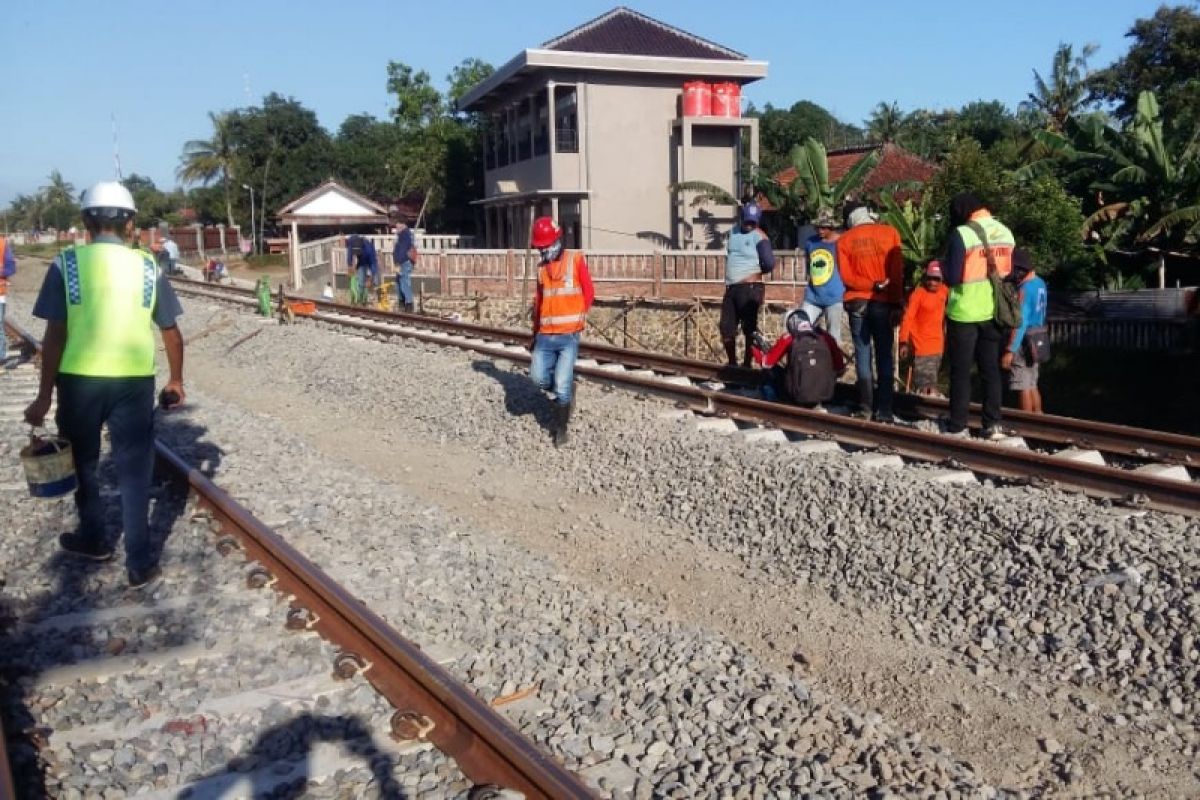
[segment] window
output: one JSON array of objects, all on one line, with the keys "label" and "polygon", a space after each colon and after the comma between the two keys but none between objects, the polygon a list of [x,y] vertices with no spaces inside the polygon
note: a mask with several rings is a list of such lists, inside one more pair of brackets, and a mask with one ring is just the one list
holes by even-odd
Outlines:
[{"label": "window", "polygon": [[547,155],[549,148],[549,118],[548,101],[545,93],[539,92],[533,96],[534,112],[534,128],[533,153],[534,157]]},{"label": "window", "polygon": [[522,161],[531,158],[532,136],[532,98],[524,98],[516,108],[517,121],[516,128],[517,152],[517,160]]},{"label": "window", "polygon": [[496,129],[496,158],[498,167],[503,167],[508,165],[511,160],[509,130],[509,115],[505,112],[500,115]]},{"label": "window", "polygon": [[556,132],[555,151],[559,153],[575,153],[579,152],[576,91],[574,86],[555,87],[555,116]]},{"label": "window", "polygon": [[559,223],[563,233],[564,247],[571,249],[582,247],[581,232],[581,201],[562,199],[559,202]]}]

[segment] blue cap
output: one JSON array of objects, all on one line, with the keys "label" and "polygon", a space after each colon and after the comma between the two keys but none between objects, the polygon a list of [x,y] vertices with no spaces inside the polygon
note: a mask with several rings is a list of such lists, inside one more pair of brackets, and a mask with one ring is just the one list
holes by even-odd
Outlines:
[{"label": "blue cap", "polygon": [[754,202],[747,202],[742,206],[741,213],[741,222],[752,222],[757,224],[762,220],[762,211],[758,204]]}]

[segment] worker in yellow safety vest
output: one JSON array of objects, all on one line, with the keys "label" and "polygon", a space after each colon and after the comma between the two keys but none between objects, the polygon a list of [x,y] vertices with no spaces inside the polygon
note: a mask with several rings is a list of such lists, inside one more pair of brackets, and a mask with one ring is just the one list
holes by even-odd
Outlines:
[{"label": "worker in yellow safety vest", "polygon": [[581,333],[585,327],[586,315],[594,300],[594,290],[584,255],[578,250],[564,250],[561,230],[551,217],[543,216],[535,220],[531,234],[531,243],[540,253],[537,289],[533,308],[531,350],[531,377],[540,388],[553,394],[551,431],[555,447],[567,443],[567,430],[573,406],[574,367],[578,354]]},{"label": "worker in yellow safety vest", "polygon": [[105,540],[105,519],[97,473],[102,426],[109,428],[121,504],[128,583],[138,589],[157,581],[161,574],[148,529],[149,494],[154,457],[154,416],[155,356],[154,325],[160,329],[170,374],[159,400],[166,408],[184,402],[182,371],[184,346],[176,319],[183,312],[167,278],[159,274],[153,257],[128,245],[136,210],[132,196],[120,182],[100,182],[88,189],[82,197],[82,215],[92,243],[64,250],[48,269],[32,313],[47,322],[43,344],[39,393],[24,413],[29,425],[42,426],[56,389],[59,401],[55,419],[60,433],[70,442],[78,484],[75,500],[79,516],[78,530],[61,534],[59,544],[70,555],[103,562],[113,558],[113,545]]}]

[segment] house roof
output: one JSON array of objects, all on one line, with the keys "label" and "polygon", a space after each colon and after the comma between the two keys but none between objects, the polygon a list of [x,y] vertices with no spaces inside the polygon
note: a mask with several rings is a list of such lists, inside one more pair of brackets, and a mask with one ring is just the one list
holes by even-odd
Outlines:
[{"label": "house roof", "polygon": [[[893,143],[881,145],[876,144],[830,151],[827,155],[828,177],[831,184],[839,180],[869,153],[882,149],[880,161],[868,175],[862,187],[863,193],[872,194],[892,184],[911,181],[927,183],[937,171],[937,166]],[[789,185],[798,177],[795,167],[788,167],[775,176],[776,182],[785,186]]]},{"label": "house roof", "polygon": [[544,43],[541,48],[548,50],[659,57],[731,60],[746,60],[746,55],[694,35],[625,7],[621,6]]},{"label": "house roof", "polygon": [[620,7],[548,41],[542,47],[525,49],[467,92],[457,103],[462,111],[485,110],[513,99],[507,95],[512,86],[552,70],[564,70],[576,75],[607,72],[628,75],[648,75],[731,81],[744,84],[763,78],[767,73],[767,62],[748,59],[745,55],[624,7]]},{"label": "house roof", "polygon": [[389,213],[385,207],[334,180],[330,179],[282,207],[277,215],[282,221],[315,224],[364,223],[387,222]]}]

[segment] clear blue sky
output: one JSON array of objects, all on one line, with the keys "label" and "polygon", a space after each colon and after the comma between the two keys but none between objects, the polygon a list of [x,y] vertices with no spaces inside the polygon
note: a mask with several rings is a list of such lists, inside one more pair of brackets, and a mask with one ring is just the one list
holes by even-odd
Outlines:
[{"label": "clear blue sky", "polygon": [[[386,118],[385,66],[392,59],[428,70],[441,87],[450,68],[466,57],[478,57],[499,66],[525,47],[532,47],[614,7],[614,0],[528,0],[504,4],[489,0],[415,3],[374,0],[250,0],[197,2],[5,0],[0,25],[0,100],[5,111],[0,131],[0,203],[7,204],[16,193],[35,191],[54,167],[79,188],[114,175],[111,119],[116,114],[123,172],[147,174],[162,188],[171,188],[182,143],[210,134],[206,112],[256,103],[269,90],[292,96],[313,110],[332,133],[349,113],[366,112]],[[1160,4],[1154,0],[1018,0],[984,5],[960,0],[864,0],[840,5],[770,0],[737,5],[714,0],[630,2],[639,11],[770,63],[768,77],[745,92],[754,103],[787,106],[801,98],[815,101],[848,122],[861,122],[878,101],[897,101],[902,109],[955,107],[976,99],[999,99],[1013,108],[1031,88],[1033,67],[1045,73],[1058,42],[1099,44],[1092,66],[1105,66],[1127,50],[1124,35],[1136,18],[1150,16]]]}]

